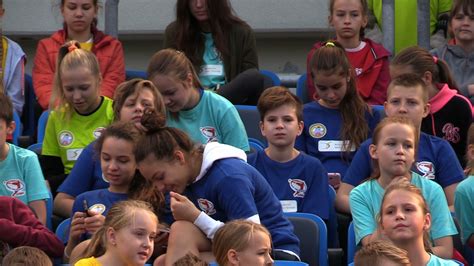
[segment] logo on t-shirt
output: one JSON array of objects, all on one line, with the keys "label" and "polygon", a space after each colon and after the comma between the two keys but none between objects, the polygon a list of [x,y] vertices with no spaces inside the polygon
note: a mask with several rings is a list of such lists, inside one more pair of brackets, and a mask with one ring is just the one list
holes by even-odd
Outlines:
[{"label": "logo on t-shirt", "polygon": [[210,201],[206,199],[199,198],[197,201],[200,209],[205,213],[208,215],[212,215],[216,213],[216,211],[214,207],[214,204]]},{"label": "logo on t-shirt", "polygon": [[215,128],[210,126],[205,126],[207,127],[200,127],[200,130],[203,136],[207,138],[207,142],[211,142],[218,141],[217,139],[217,135],[216,130]]},{"label": "logo on t-shirt", "polygon": [[12,192],[11,197],[17,197],[25,195],[25,185],[23,181],[24,180],[16,179],[12,179],[8,180],[3,182],[3,183],[6,189]]},{"label": "logo on t-shirt", "polygon": [[300,179],[288,179],[288,181],[290,188],[294,191],[293,196],[295,197],[304,198],[305,194],[307,190],[307,187],[306,182]]},{"label": "logo on t-shirt", "polygon": [[319,123],[314,123],[316,124],[312,124],[309,129],[309,134],[314,138],[321,138],[325,136],[327,132],[327,130],[325,126],[323,124]]},{"label": "logo on t-shirt", "polygon": [[356,77],[357,76],[358,76],[362,74],[363,70],[363,68],[355,68]]},{"label": "logo on t-shirt", "polygon": [[98,139],[102,133],[105,129],[105,127],[100,127],[96,128],[93,132],[93,135],[95,139]]},{"label": "logo on t-shirt", "polygon": [[443,138],[448,141],[452,143],[458,143],[460,140],[459,129],[460,131],[459,127],[455,127],[452,123],[447,123],[443,126],[442,131],[444,135]]},{"label": "logo on t-shirt", "polygon": [[59,144],[62,146],[67,146],[71,145],[74,140],[74,136],[72,132],[65,130],[64,130],[59,133]]},{"label": "logo on t-shirt", "polygon": [[107,207],[103,204],[97,203],[99,204],[95,204],[90,207],[89,207],[88,211],[91,211],[97,214],[103,214],[105,212],[106,208]]},{"label": "logo on t-shirt", "polygon": [[422,161],[420,162],[416,162],[416,166],[419,172],[421,173],[424,178],[431,179],[435,179],[435,169],[433,163],[428,161]]}]

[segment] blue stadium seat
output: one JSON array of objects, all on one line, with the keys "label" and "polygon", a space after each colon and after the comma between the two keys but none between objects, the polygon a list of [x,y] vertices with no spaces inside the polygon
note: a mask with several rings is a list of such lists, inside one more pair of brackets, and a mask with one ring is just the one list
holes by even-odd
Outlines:
[{"label": "blue stadium seat", "polygon": [[296,95],[300,98],[303,103],[307,103],[312,101],[311,97],[308,96],[307,79],[307,75],[308,74],[304,73],[299,78],[297,82]]},{"label": "blue stadium seat", "polygon": [[347,263],[349,264],[353,262],[354,261],[354,257],[356,250],[356,245],[354,227],[353,223],[352,221],[349,225],[348,230],[347,250]]},{"label": "blue stadium seat", "polygon": [[50,110],[45,110],[41,115],[38,121],[37,137],[37,141],[38,143],[42,143],[44,139],[45,131],[48,118]]},{"label": "blue stadium seat", "polygon": [[48,229],[53,230],[52,225],[53,206],[53,196],[50,190],[48,189],[49,194],[49,198],[46,202],[47,211],[46,224],[48,228]]},{"label": "blue stadium seat", "polygon": [[284,213],[285,217],[287,217],[294,226],[294,231],[300,242],[300,255],[301,261],[307,263],[311,266],[328,266],[327,239],[327,230],[324,221],[319,217],[313,214],[305,213]]},{"label": "blue stadium seat", "polygon": [[67,218],[60,223],[56,229],[55,233],[60,240],[65,244],[68,242],[70,227],[71,222],[71,218]]},{"label": "blue stadium seat", "polygon": [[147,79],[147,73],[145,71],[135,70],[126,70],[126,80],[130,80],[134,78],[138,78]]},{"label": "blue stadium seat", "polygon": [[250,151],[251,153],[260,151],[265,149],[265,145],[261,142],[259,140],[252,138],[250,138],[248,139],[250,147]]},{"label": "blue stadium seat", "polygon": [[260,70],[260,73],[266,77],[267,79],[272,81],[271,84],[266,82],[265,87],[279,86],[281,85],[281,81],[279,77],[273,72],[268,70]]},{"label": "blue stadium seat", "polygon": [[264,144],[265,148],[267,143],[266,139],[262,136],[259,125],[260,119],[260,115],[258,111],[256,106],[248,105],[235,105],[236,108],[245,127],[248,137],[251,138],[258,140],[262,143]]},{"label": "blue stadium seat", "polygon": [[22,125],[20,117],[16,111],[14,109],[13,112],[13,121],[15,122],[16,126],[14,132],[13,130],[12,139],[13,144],[17,145],[18,147],[18,141],[21,134],[22,129]]},{"label": "blue stadium seat", "polygon": [[327,228],[328,234],[328,247],[331,248],[339,248],[338,226],[336,209],[335,208],[335,204],[336,192],[334,188],[330,185],[328,186],[329,198],[329,202],[332,207],[330,209],[328,224]]}]

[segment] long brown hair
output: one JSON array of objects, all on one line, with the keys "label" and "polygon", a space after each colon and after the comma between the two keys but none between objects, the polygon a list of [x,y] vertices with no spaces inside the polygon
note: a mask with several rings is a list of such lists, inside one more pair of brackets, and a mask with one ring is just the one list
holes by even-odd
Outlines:
[{"label": "long brown hair", "polygon": [[[390,183],[385,190],[380,207],[379,213],[377,217],[379,225],[383,227],[383,215],[384,203],[389,194],[395,191],[400,190],[408,192],[416,195],[419,200],[419,205],[422,210],[424,215],[430,214],[430,211],[425,199],[420,189],[414,185],[409,182],[405,177]],[[424,247],[427,252],[432,253],[431,247],[432,247],[429,233],[429,229],[423,232],[423,239]]]},{"label": "long brown hair", "polygon": [[311,74],[314,81],[316,72],[323,73],[326,75],[339,75],[344,77],[348,77],[346,93],[340,103],[339,107],[342,117],[342,125],[340,135],[340,139],[349,141],[344,146],[344,151],[349,152],[352,147],[359,148],[362,142],[366,140],[369,136],[369,129],[368,122],[365,117],[366,111],[372,112],[371,108],[365,103],[357,91],[355,77],[352,67],[346,55],[344,48],[337,41],[328,41],[326,44],[316,50],[310,62]]},{"label": "long brown hair", "polygon": [[[176,23],[177,27],[176,36],[176,48],[183,51],[195,65],[201,65],[202,61],[201,56],[196,48],[196,44],[204,45],[204,39],[198,22],[191,13],[190,6],[190,0],[177,0],[176,7]],[[207,0],[206,2],[209,21],[210,26],[215,45],[218,51],[223,55],[229,55],[229,43],[228,35],[233,24],[248,25],[244,21],[235,15],[229,0]]]},{"label": "long brown hair", "polygon": [[400,67],[410,67],[411,73],[418,75],[421,79],[426,71],[432,73],[432,80],[434,84],[441,83],[445,83],[452,89],[458,90],[458,86],[454,79],[448,66],[445,61],[433,56],[425,49],[421,47],[417,46],[413,46],[404,49],[397,54],[393,59],[390,64],[391,66]]}]

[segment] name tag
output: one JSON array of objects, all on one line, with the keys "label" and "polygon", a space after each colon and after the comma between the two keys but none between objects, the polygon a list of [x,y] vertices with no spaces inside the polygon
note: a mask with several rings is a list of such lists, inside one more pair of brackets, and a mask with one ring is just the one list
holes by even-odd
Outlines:
[{"label": "name tag", "polygon": [[280,204],[281,202],[283,212],[297,212],[297,204],[296,200],[280,200]]},{"label": "name tag", "polygon": [[201,71],[200,75],[205,76],[220,76],[224,75],[223,69],[223,65],[204,65],[201,67]]},{"label": "name tag", "polygon": [[68,149],[66,153],[67,157],[67,160],[72,161],[76,161],[80,155],[82,153],[83,149]]},{"label": "name tag", "polygon": [[[345,142],[347,146],[348,141],[334,140],[322,140],[318,142],[318,151],[323,152],[340,152],[344,151],[344,144]],[[351,152],[354,151],[355,151],[355,147],[353,145],[350,150]]]}]

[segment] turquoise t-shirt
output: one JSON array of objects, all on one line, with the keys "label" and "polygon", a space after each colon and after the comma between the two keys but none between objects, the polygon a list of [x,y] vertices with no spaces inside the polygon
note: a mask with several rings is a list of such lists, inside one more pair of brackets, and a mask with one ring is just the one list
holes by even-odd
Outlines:
[{"label": "turquoise t-shirt", "polygon": [[[349,198],[351,211],[353,219],[356,241],[357,244],[366,236],[371,234],[377,230],[377,216],[380,210],[382,199],[384,194],[384,190],[376,180],[369,180],[359,185],[352,190]],[[432,239],[437,239],[448,236],[458,234],[450,212],[445,195],[440,185],[435,182],[422,177],[412,171],[412,176],[411,183],[420,189],[427,203],[431,213],[432,221],[430,233]]]},{"label": "turquoise t-shirt", "polygon": [[444,259],[438,257],[433,254],[430,254],[430,259],[426,265],[427,266],[458,266],[459,264],[452,260],[448,260]]},{"label": "turquoise t-shirt", "polygon": [[12,144],[7,144],[10,148],[6,158],[4,161],[0,161],[0,180],[1,182],[0,195],[15,197],[27,204],[32,201],[47,199],[50,197],[48,189],[36,154],[29,150],[18,147]]},{"label": "turquoise t-shirt", "polygon": [[169,112],[167,115],[167,119],[168,126],[178,128],[186,132],[191,138],[195,142],[204,144],[213,141],[234,146],[248,152],[249,148],[248,138],[242,121],[236,109],[233,104],[223,97],[211,91],[203,91],[199,102],[193,109],[178,112],[178,117],[174,118]]},{"label": "turquoise t-shirt", "polygon": [[474,175],[470,175],[470,176],[458,184],[455,194],[454,203],[455,210],[455,214],[460,225],[462,231],[461,236],[464,244],[474,232]]},{"label": "turquoise t-shirt", "polygon": [[[395,53],[397,53],[403,49],[410,46],[417,45],[417,1],[413,0],[396,0],[394,9],[395,25]],[[432,34],[435,29],[439,14],[451,11],[450,10],[452,5],[452,0],[430,0],[430,30]],[[378,25],[382,28],[382,0],[368,0],[368,7],[374,12]]]},{"label": "turquoise t-shirt", "polygon": [[217,85],[221,85],[225,84],[225,72],[223,62],[221,58],[220,53],[217,49],[213,40],[212,33],[201,33],[204,35],[205,39],[203,58],[203,63],[200,70],[199,77],[201,83],[204,88],[210,88],[215,89]]}]

